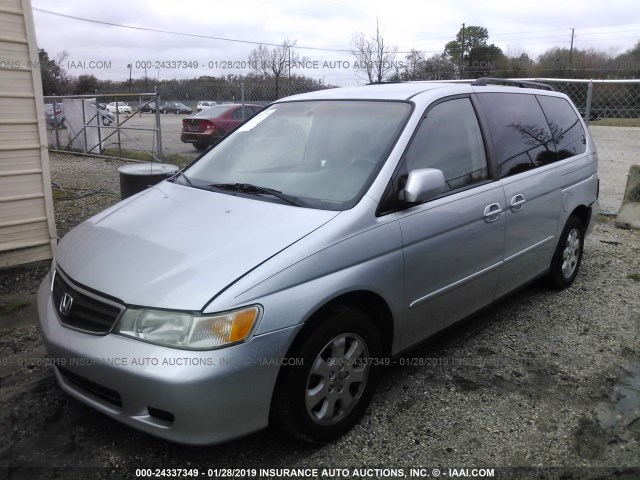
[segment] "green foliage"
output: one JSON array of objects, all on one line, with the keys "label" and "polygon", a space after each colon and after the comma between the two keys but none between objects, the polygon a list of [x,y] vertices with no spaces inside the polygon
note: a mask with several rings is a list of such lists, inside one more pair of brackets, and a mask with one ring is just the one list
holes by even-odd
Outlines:
[{"label": "green foliage", "polygon": [[74,94],[78,95],[89,94],[94,94],[98,87],[98,81],[96,77],[92,75],[80,75],[77,80],[74,89]]},{"label": "green foliage", "polygon": [[67,93],[67,78],[66,73],[62,67],[62,62],[67,55],[66,53],[58,54],[58,60],[50,59],[48,53],[43,49],[38,49],[39,60],[38,58],[41,74],[43,90],[43,95],[63,95]]}]

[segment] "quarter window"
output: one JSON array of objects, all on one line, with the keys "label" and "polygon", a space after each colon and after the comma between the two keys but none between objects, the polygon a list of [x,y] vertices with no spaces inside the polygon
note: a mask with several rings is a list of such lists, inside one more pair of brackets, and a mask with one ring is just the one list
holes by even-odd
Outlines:
[{"label": "quarter window", "polygon": [[534,95],[511,93],[478,93],[477,97],[487,118],[491,134],[499,176],[503,178],[536,168],[557,161],[557,155],[552,135],[542,110]]},{"label": "quarter window", "polygon": [[544,96],[538,96],[538,99],[547,118],[552,136],[556,144],[558,159],[562,160],[585,152],[586,148],[585,132],[581,123],[576,113],[566,99],[558,97]]},{"label": "quarter window", "polygon": [[447,185],[446,190],[455,190],[488,179],[488,171],[483,141],[478,122],[471,102],[467,97],[442,102],[430,109],[423,121],[405,156],[405,164],[408,171],[425,168],[439,169],[443,172]]}]

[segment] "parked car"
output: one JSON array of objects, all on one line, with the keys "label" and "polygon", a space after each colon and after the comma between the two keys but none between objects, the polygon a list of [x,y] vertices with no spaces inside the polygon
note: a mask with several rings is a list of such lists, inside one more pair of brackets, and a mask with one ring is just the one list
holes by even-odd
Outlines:
[{"label": "parked car", "polygon": [[107,110],[106,109],[106,104],[101,103],[97,103],[95,97],[86,101],[90,104],[96,109],[96,114],[99,118],[103,126],[108,126],[113,124],[117,121],[115,115]]},{"label": "parked car", "polygon": [[98,110],[98,116],[99,114],[103,125],[106,126],[114,125],[116,122],[116,118],[115,114],[110,112],[106,110]]},{"label": "parked car", "polygon": [[45,104],[44,108],[45,118],[45,124],[51,127],[66,128],[66,119],[64,113],[64,108],[62,104],[56,104],[56,109],[54,114],[54,104]]},{"label": "parked car", "polygon": [[188,114],[192,114],[193,110],[182,103],[176,102],[167,102],[160,106],[161,113]]},{"label": "parked car", "polygon": [[[243,124],[178,174],[104,211],[75,228],[60,241],[53,267],[40,286],[38,300],[40,329],[58,382],[64,391],[110,417],[158,437],[189,444],[216,443],[239,437],[273,424],[302,440],[324,443],[337,438],[358,421],[372,399],[382,366],[399,362],[401,353],[543,275],[558,289],[570,287],[579,271],[585,236],[591,231],[598,208],[598,159],[590,134],[568,96],[522,81],[521,88],[498,85],[483,78],[470,84],[402,83],[317,91],[278,100]],[[558,301],[558,336],[572,306]]]},{"label": "parked car", "polygon": [[219,141],[226,134],[236,128],[239,124],[261,111],[264,107],[259,105],[245,104],[244,107],[240,104],[225,104],[211,107],[206,109],[192,117],[183,119],[183,124],[181,136],[182,143],[192,143],[196,149],[203,150]]},{"label": "parked car", "polygon": [[157,106],[157,100],[153,100],[151,101],[147,100],[143,100],[139,105],[138,107],[139,111],[143,112],[144,113],[155,113]]},{"label": "parked car", "polygon": [[112,113],[115,113],[117,108],[118,113],[121,114],[130,114],[132,113],[132,109],[127,103],[123,102],[112,102],[107,105],[106,110]]},{"label": "parked car", "polygon": [[218,104],[217,102],[213,101],[200,101],[199,103],[198,101],[197,108],[198,112],[202,111],[203,110],[214,106]]}]

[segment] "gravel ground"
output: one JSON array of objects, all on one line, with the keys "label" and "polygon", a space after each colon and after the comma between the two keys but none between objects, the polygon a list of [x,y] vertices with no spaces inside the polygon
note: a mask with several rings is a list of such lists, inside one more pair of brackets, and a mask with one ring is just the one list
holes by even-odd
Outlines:
[{"label": "gravel ground", "polygon": [[[640,478],[640,233],[615,228],[613,219],[599,217],[594,233],[587,239],[581,271],[573,287],[561,292],[550,290],[543,281],[535,283],[437,339],[406,355],[385,371],[375,398],[361,422],[340,440],[328,446],[314,447],[294,443],[271,429],[215,447],[187,447],[169,443],[128,428],[63,394],[56,384],[50,367],[39,365],[44,355],[32,309],[33,295],[48,266],[0,273],[0,325],[11,325],[0,332],[0,459],[0,477],[15,478],[136,478],[135,468],[297,468],[412,467],[439,468],[445,476],[453,476],[449,469],[480,467],[496,468],[496,478]],[[90,188],[103,193],[74,200],[55,200],[59,235],[118,199],[104,191],[118,192],[117,163],[79,157],[52,155],[52,179],[70,193],[79,192],[69,188]],[[77,467],[100,467],[87,471]],[[375,472],[369,478],[386,476]]]}]

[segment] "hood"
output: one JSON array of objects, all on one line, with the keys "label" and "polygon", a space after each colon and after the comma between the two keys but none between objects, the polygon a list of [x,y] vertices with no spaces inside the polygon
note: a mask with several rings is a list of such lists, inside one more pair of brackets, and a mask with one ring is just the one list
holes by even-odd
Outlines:
[{"label": "hood", "polygon": [[81,224],[64,237],[58,246],[57,263],[72,280],[92,289],[115,297],[131,305],[187,310],[200,310],[213,297],[245,274],[336,216],[340,212],[309,209],[196,189],[167,182],[162,183]]}]

